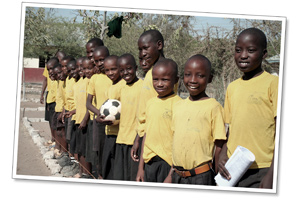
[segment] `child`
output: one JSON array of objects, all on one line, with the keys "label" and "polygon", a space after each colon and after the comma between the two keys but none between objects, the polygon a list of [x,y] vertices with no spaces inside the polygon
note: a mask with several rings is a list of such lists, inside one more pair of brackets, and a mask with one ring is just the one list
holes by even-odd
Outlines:
[{"label": "child", "polygon": [[140,141],[141,141],[144,134],[145,118],[145,112],[146,102],[153,97],[157,97],[157,93],[153,87],[152,78],[152,66],[159,60],[164,58],[163,50],[164,44],[164,39],[161,33],[157,30],[148,30],[141,35],[138,41],[139,57],[141,67],[145,74],[145,76],[142,87],[141,86],[140,99],[138,104],[137,117],[138,121],[137,130],[137,135],[132,148],[131,152],[131,156],[134,161],[139,161],[139,157],[137,153],[140,145]]},{"label": "child", "polygon": [[[88,94],[87,101],[86,105],[88,110],[94,113],[94,118],[92,127],[93,139],[93,151],[95,151],[97,155],[96,166],[97,171],[99,179],[102,179],[102,159],[103,149],[105,138],[105,125],[99,123],[100,115],[100,107],[106,100],[105,94],[107,89],[112,85],[112,81],[104,74],[99,70],[100,74],[95,74],[91,77],[88,88]],[[99,55],[99,57],[109,57],[109,52],[106,46],[100,46],[95,49],[93,56]],[[95,67],[99,69],[102,68],[102,62],[97,62]],[[97,60],[96,56],[93,60]]]},{"label": "child", "polygon": [[[184,72],[184,84],[190,95],[187,99],[181,101],[174,105],[172,123],[172,128],[174,133],[173,142],[172,158],[173,168],[165,182],[170,182],[184,184],[211,185],[215,185],[214,178],[214,173],[212,169],[212,163],[214,156],[217,161],[223,144],[226,140],[226,136],[223,115],[223,107],[213,98],[208,97],[205,91],[208,83],[212,82],[211,67],[211,63],[205,56],[198,54],[188,59],[185,65]],[[217,162],[214,166],[218,166]],[[219,169],[215,168],[216,172]]]},{"label": "child", "polygon": [[67,67],[68,62],[72,60],[75,60],[74,57],[70,56],[66,56],[62,58],[60,62],[62,66],[62,69],[66,76],[69,76],[70,70],[71,69]]},{"label": "child", "polygon": [[47,89],[48,91],[46,99],[46,103],[45,120],[49,121],[49,124],[51,132],[51,143],[49,140],[48,144],[51,145],[55,145],[54,140],[55,142],[54,136],[55,136],[53,124],[53,116],[55,112],[56,98],[57,81],[55,79],[54,81],[53,72],[53,67],[57,64],[59,63],[58,59],[55,57],[52,58],[51,57],[47,63],[47,73],[44,73],[44,76],[47,77]]},{"label": "child", "polygon": [[60,64],[56,64],[53,68],[53,71],[56,76],[58,82],[57,85],[56,101],[55,112],[54,117],[53,115],[53,120],[55,124],[55,129],[56,133],[55,135],[56,143],[56,147],[58,151],[55,156],[58,158],[63,157],[61,156],[67,155],[67,145],[65,135],[65,130],[64,125],[62,121],[62,115],[65,104],[65,83],[66,75],[63,73],[62,68]]},{"label": "child", "polygon": [[118,58],[118,65],[120,69],[120,74],[122,78],[126,81],[126,85],[124,87],[121,92],[120,98],[122,106],[122,113],[120,119],[119,130],[116,142],[116,148],[114,168],[114,172],[113,172],[115,180],[135,180],[138,167],[138,162],[133,161],[131,157],[131,149],[135,139],[136,135],[136,116],[137,104],[139,100],[139,97],[142,84],[142,80],[139,80],[136,75],[137,66],[134,57],[130,54],[124,54]]},{"label": "child", "polygon": [[147,102],[145,116],[146,114],[145,133],[143,139],[141,150],[141,156],[136,181],[157,182],[163,182],[168,175],[170,169],[172,164],[172,140],[173,134],[171,129],[172,115],[172,108],[175,103],[181,100],[181,99],[178,95],[174,93],[174,86],[178,81],[178,72],[177,65],[173,60],[167,59],[162,59],[155,64],[152,71],[153,85],[158,95],[157,97],[152,98]]},{"label": "child", "polygon": [[99,38],[93,38],[91,39],[87,42],[86,47],[87,57],[90,59],[94,58],[93,57],[93,53],[95,48],[99,46],[104,46],[104,45],[103,41]]},{"label": "child", "polygon": [[76,138],[75,136],[76,144],[75,153],[79,154],[78,155],[78,159],[80,166],[80,174],[76,177],[86,178],[90,178],[91,170],[91,164],[85,160],[86,152],[86,134],[88,129],[87,125],[89,118],[89,113],[86,108],[87,90],[89,79],[85,78],[84,70],[82,65],[85,58],[82,57],[77,59],[76,65],[77,67],[73,74],[73,78],[80,80],[76,81],[73,87],[74,93],[74,99],[76,114],[75,118],[75,122]]},{"label": "child", "polygon": [[[99,116],[99,122],[106,125],[105,133],[106,135],[104,144],[103,148],[102,163],[102,171],[103,179],[113,179],[114,163],[115,156],[116,140],[118,133],[119,129],[119,125],[112,125],[111,121],[104,120],[104,116]],[[122,89],[127,83],[122,79],[120,75],[119,66],[117,65],[118,57],[113,55],[107,57],[104,61],[104,67],[105,73],[112,82],[112,85],[107,89],[106,93],[106,99],[113,99],[120,100],[120,93]],[[98,122],[98,115],[96,119]]]},{"label": "child", "polygon": [[[90,118],[88,121],[86,137],[86,142],[85,161],[92,164],[90,169],[91,169],[96,166],[96,153],[97,152],[93,151],[93,132],[92,132],[94,113],[90,111],[89,112]],[[94,62],[86,57],[85,56],[82,62],[82,66],[84,70],[84,73],[86,77],[87,81],[87,88],[88,90],[90,80],[91,78],[94,74]],[[88,93],[85,94],[88,96]]]},{"label": "child", "polygon": [[267,55],[267,42],[265,34],[261,30],[254,28],[250,28],[241,32],[237,38],[235,48],[235,61],[240,71],[244,73],[242,77],[229,84],[227,89],[224,107],[225,111],[225,123],[229,123],[228,138],[228,142],[222,149],[220,160],[220,174],[229,179],[231,178],[224,165],[228,159],[232,154],[238,145],[242,146],[250,150],[255,156],[255,161],[246,172],[236,186],[241,187],[253,187],[272,188],[273,178],[273,161],[275,142],[275,132],[277,111],[278,77],[269,74],[262,69],[262,61]]}]

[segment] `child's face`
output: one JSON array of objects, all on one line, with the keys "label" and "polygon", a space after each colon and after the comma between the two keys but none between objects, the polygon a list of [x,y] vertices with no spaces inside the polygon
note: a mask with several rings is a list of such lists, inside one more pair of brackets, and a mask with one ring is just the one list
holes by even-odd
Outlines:
[{"label": "child's face", "polygon": [[153,86],[157,93],[159,98],[165,97],[173,93],[174,86],[176,82],[176,78],[172,69],[170,68],[172,67],[166,67],[162,65],[159,65],[155,67],[152,72],[153,82]]},{"label": "child's face", "polygon": [[104,65],[105,74],[111,79],[113,83],[116,81],[120,78],[120,73],[118,65],[117,67],[117,62],[116,60],[108,59],[110,60],[105,60]]},{"label": "child's face", "polygon": [[99,71],[100,69],[100,72],[104,74],[105,73],[104,68],[104,61],[106,57],[105,53],[104,53],[100,51],[95,51],[97,52],[94,52],[93,56],[93,60],[95,65],[98,69]]},{"label": "child's face", "polygon": [[125,59],[120,60],[119,63],[119,68],[121,77],[127,82],[125,83],[132,83],[136,77],[136,66],[132,65],[128,60],[124,58]]},{"label": "child's face", "polygon": [[85,73],[84,75],[84,70],[82,66],[82,59],[78,59],[76,62],[76,64],[78,69],[78,73],[80,77],[84,77]]},{"label": "child's face", "polygon": [[84,69],[85,76],[89,79],[91,78],[94,73],[94,65],[92,61],[90,60],[86,61],[88,60],[85,60],[82,65]]},{"label": "child's face", "polygon": [[55,76],[53,71],[53,67],[54,63],[50,63],[52,62],[48,63],[47,64],[47,68],[49,76],[49,77],[51,80],[55,80]]},{"label": "child's face", "polygon": [[86,49],[87,57],[90,59],[92,59],[94,50],[95,49],[95,45],[93,43],[90,43],[86,44]]},{"label": "child's face", "polygon": [[258,39],[252,34],[244,34],[237,38],[235,49],[235,56],[234,54],[235,61],[239,69],[244,73],[250,72],[261,66],[262,61],[267,55],[267,50],[262,47],[262,45]]},{"label": "child's face", "polygon": [[64,81],[66,78],[66,77],[61,67],[57,67],[53,70],[56,75],[58,80]]},{"label": "child's face", "polygon": [[61,63],[62,69],[64,73],[64,74],[68,76],[69,74],[69,72],[67,66],[68,60],[62,60]]},{"label": "child's face", "polygon": [[210,72],[206,62],[198,59],[194,59],[187,62],[184,69],[184,79],[183,81],[185,86],[189,92],[191,97],[192,96],[197,96],[203,94],[204,96],[207,85],[207,84],[211,82],[212,77],[210,74]]},{"label": "child's face", "polygon": [[160,56],[160,50],[162,50],[162,44],[158,42],[156,43],[151,41],[151,35],[146,35],[139,38],[138,43],[139,55],[141,67],[144,72],[147,72],[153,66]]},{"label": "child's face", "polygon": [[67,66],[68,69],[70,69],[70,74],[68,75],[72,78],[73,78],[77,79],[79,76],[79,72],[78,74],[79,71],[77,65],[72,62],[73,63],[69,63]]}]

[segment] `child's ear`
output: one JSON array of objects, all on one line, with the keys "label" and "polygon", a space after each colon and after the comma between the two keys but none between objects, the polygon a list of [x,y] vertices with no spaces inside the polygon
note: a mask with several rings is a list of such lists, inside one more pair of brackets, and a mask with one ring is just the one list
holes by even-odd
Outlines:
[{"label": "child's ear", "polygon": [[163,49],[163,44],[161,40],[158,40],[157,43],[157,47],[159,51]]},{"label": "child's ear", "polygon": [[213,75],[211,73],[209,77],[208,83],[211,83],[213,79]]},{"label": "child's ear", "polygon": [[264,49],[263,52],[263,59],[265,59],[266,58],[268,54],[267,49]]}]

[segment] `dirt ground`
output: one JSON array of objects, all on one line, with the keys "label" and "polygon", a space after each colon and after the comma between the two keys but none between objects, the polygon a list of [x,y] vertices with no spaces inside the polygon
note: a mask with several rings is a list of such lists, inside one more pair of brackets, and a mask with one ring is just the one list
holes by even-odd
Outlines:
[{"label": "dirt ground", "polygon": [[39,150],[39,149],[34,143],[31,137],[23,124],[24,123],[20,123],[19,136],[18,148],[17,169],[16,173],[19,175],[23,175],[44,176],[51,176],[51,173],[49,169],[45,164],[42,158],[42,156]]},{"label": "dirt ground", "polygon": [[[18,175],[22,175],[45,176],[51,176],[51,172],[49,168],[48,168],[43,160],[42,155],[38,147],[34,143],[32,139],[22,121],[23,114],[21,111],[20,116],[20,123],[19,132],[17,162],[17,168],[16,172]],[[30,92],[25,95],[26,99],[39,99],[39,92],[42,84],[34,84],[26,88],[27,91],[31,88],[36,91]],[[21,103],[22,110],[24,106],[25,107],[34,107],[38,106],[42,107],[45,105],[28,102]]]}]

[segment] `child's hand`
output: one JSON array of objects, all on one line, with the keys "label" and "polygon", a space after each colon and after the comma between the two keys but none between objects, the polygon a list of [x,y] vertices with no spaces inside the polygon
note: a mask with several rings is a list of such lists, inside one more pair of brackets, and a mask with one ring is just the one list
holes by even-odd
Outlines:
[{"label": "child's hand", "polygon": [[96,120],[97,122],[102,124],[105,125],[112,125],[113,123],[113,122],[109,120],[105,120],[104,118],[106,117],[102,115],[101,116],[97,115]]},{"label": "child's hand", "polygon": [[44,104],[44,96],[42,94],[40,98],[40,103],[43,104]]},{"label": "child's hand", "polygon": [[63,118],[62,119],[63,114],[64,113],[60,113],[57,119],[60,121],[64,121],[62,120]]},{"label": "child's hand", "polygon": [[227,169],[225,167],[226,162],[228,161],[228,157],[227,154],[223,154],[222,156],[220,153],[220,156],[218,166],[218,170],[220,174],[228,180],[232,179],[231,178],[231,176]]},{"label": "child's hand", "polygon": [[84,129],[85,128],[87,124],[87,120],[82,120],[82,122],[80,124],[78,128],[80,129]]},{"label": "child's hand", "polygon": [[134,142],[134,143],[131,149],[131,157],[133,161],[137,162],[139,161],[138,152],[137,154],[139,147],[139,139],[136,139]]},{"label": "child's hand", "polygon": [[139,168],[137,173],[136,180],[138,182],[144,182],[144,169],[141,169]]}]

